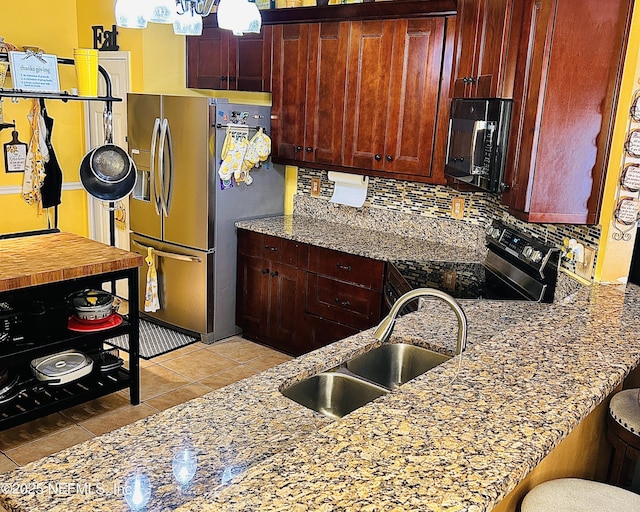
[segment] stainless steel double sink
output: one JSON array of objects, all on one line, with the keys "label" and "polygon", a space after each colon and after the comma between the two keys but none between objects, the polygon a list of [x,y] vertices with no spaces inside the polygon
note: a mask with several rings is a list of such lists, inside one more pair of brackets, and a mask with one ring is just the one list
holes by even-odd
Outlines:
[{"label": "stainless steel double sink", "polygon": [[424,348],[408,344],[397,343],[383,345],[353,358],[336,368],[315,375],[281,390],[283,395],[308,408],[335,419],[340,418],[431,369],[449,359],[451,357]]}]

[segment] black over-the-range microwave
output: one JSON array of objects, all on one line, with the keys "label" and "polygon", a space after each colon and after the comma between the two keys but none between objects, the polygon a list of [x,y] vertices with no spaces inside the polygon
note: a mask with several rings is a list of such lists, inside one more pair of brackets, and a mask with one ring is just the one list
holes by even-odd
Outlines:
[{"label": "black over-the-range microwave", "polygon": [[513,101],[508,99],[488,98],[490,99],[453,99],[451,104],[445,175],[489,192],[501,192],[504,187],[503,183],[510,121]]}]

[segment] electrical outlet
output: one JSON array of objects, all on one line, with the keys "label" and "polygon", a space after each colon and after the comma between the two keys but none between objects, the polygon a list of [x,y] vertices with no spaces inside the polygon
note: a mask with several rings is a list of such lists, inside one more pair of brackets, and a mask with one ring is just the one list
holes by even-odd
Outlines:
[{"label": "electrical outlet", "polygon": [[595,256],[595,250],[592,248],[584,246],[583,251],[582,262],[576,262],[575,269],[577,275],[587,280],[591,280],[592,276],[593,267]]},{"label": "electrical outlet", "polygon": [[464,208],[465,202],[464,198],[460,197],[453,197],[451,205],[451,216],[456,219],[462,219],[464,214]]},{"label": "electrical outlet", "polygon": [[456,270],[449,270],[444,272],[442,285],[445,290],[450,291],[454,291],[456,284]]},{"label": "electrical outlet", "polygon": [[311,189],[311,196],[314,197],[319,197],[320,195],[321,189],[321,185],[320,178],[314,177],[316,178],[312,178]]}]

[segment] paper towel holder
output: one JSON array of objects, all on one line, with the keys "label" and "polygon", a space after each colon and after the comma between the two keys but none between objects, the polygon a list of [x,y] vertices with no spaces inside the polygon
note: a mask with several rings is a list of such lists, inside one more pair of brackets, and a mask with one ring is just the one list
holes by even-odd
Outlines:
[{"label": "paper towel holder", "polygon": [[356,174],[328,171],[328,179],[335,182],[334,190],[330,202],[356,207],[361,207],[364,203],[366,199],[369,179],[369,177]]}]

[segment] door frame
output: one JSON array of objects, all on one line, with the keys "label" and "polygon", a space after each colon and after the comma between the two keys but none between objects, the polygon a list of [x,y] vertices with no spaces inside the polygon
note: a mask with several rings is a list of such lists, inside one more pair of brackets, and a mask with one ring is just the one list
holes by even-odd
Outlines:
[{"label": "door frame", "polygon": [[[130,51],[99,51],[99,63],[109,74],[112,78],[113,96],[122,98],[122,102],[114,102],[113,106],[118,109],[122,108],[122,129],[119,134],[114,128],[113,142],[128,151],[126,122],[127,94],[131,90]],[[108,204],[103,201],[99,200],[88,194],[87,198],[89,238],[106,244],[110,244]],[[122,221],[116,223],[115,238],[115,246],[129,250],[129,224],[128,220],[129,208],[129,200],[127,196],[116,203],[116,218]],[[104,142],[104,134],[95,132],[91,117],[97,105],[103,105],[97,102],[85,102],[84,108],[85,148],[86,152]],[[105,86],[104,81],[99,81],[99,94],[105,95]]]}]

